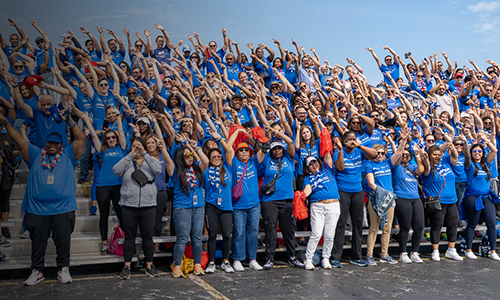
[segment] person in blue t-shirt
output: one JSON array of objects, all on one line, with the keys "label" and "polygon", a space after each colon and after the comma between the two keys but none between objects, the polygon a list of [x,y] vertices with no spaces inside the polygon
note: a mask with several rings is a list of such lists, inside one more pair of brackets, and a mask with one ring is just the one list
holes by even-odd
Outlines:
[{"label": "person in blue t-shirt", "polygon": [[164,28],[159,24],[155,22],[154,27],[162,32],[163,36],[157,36],[156,40],[157,48],[153,49],[152,43],[150,43],[150,36],[148,36],[149,49],[149,53],[151,57],[155,58],[160,64],[165,63],[169,65],[171,64],[170,59],[170,49],[174,49],[175,47],[171,42],[170,38],[168,34]]},{"label": "person in blue t-shirt", "polygon": [[[173,212],[173,221],[175,225],[176,237],[176,241],[174,247],[174,267],[172,271],[172,275],[177,278],[183,276],[181,266],[184,250],[190,236],[194,261],[194,275],[203,275],[204,272],[200,264],[202,252],[202,234],[205,215],[205,205],[203,197],[203,174],[209,166],[209,160],[200,147],[197,147],[197,141],[190,141],[190,143],[177,150],[174,156],[175,166],[172,161],[166,161],[167,171],[170,178],[173,182],[174,191]],[[200,162],[195,162],[194,155],[200,158]]]},{"label": "person in blue t-shirt", "polygon": [[[374,194],[377,189],[381,188],[387,191],[394,193],[392,178],[391,165],[395,165],[400,161],[402,152],[406,145],[409,133],[406,127],[401,131],[401,139],[397,149],[391,157],[387,158],[386,150],[382,144],[374,144],[373,149],[378,152],[375,161],[368,161],[365,166],[364,171],[369,190],[365,192],[369,195],[368,210],[370,221],[370,228],[367,240],[367,259],[368,265],[376,265],[373,255],[373,249],[380,225],[381,221],[381,217],[374,209],[374,201],[381,199],[375,199]],[[380,263],[386,263],[393,264],[398,263],[388,253],[390,234],[392,227],[392,223],[394,215],[394,208],[395,202],[390,201],[393,203],[386,213],[384,213],[387,222],[383,228],[381,238],[381,250]]]},{"label": "person in blue t-shirt", "polygon": [[339,139],[335,137],[334,141],[336,148],[333,157],[330,152],[326,153],[323,163],[315,154],[305,158],[303,167],[304,181],[304,190],[305,196],[309,198],[310,203],[311,235],[307,244],[306,252],[305,269],[312,270],[315,268],[311,262],[322,234],[324,235],[323,254],[321,264],[324,269],[331,269],[330,257],[333,247],[335,231],[340,214],[339,194],[335,178],[335,170],[342,171],[344,167],[342,145]]},{"label": "person in blue t-shirt", "polygon": [[376,151],[368,147],[362,145],[355,132],[349,131],[343,135],[344,148],[342,149],[344,160],[344,169],[335,173],[340,197],[341,214],[336,229],[334,241],[334,247],[332,251],[332,260],[334,260],[332,266],[337,267],[341,267],[340,260],[342,256],[346,222],[348,214],[350,213],[353,231],[352,238],[351,263],[361,266],[367,266],[366,261],[362,259],[361,247],[362,245],[362,224],[363,218],[364,196],[362,185],[362,171],[363,161],[366,159],[370,160],[375,159],[377,155]]},{"label": "person in blue t-shirt", "polygon": [[389,74],[395,82],[399,75],[399,57],[391,48],[387,46],[383,46],[382,49],[387,50],[391,53],[394,58],[394,63],[393,58],[389,55],[385,56],[384,61],[385,65],[381,63],[381,62],[375,53],[372,48],[366,48],[367,51],[371,52],[371,53],[384,77],[384,81],[389,85],[392,85],[392,80],[385,74]]},{"label": "person in blue t-shirt", "polygon": [[[127,155],[127,143],[123,129],[121,117],[117,117],[118,130],[106,129],[102,134],[102,142],[93,125],[88,113],[84,113],[81,117],[90,131],[96,151],[101,160],[100,167],[100,174],[94,183],[96,186],[96,194],[99,210],[99,226],[102,243],[101,255],[106,255],[108,252],[108,219],[110,211],[110,201],[112,203],[120,223],[123,227],[121,210],[118,204],[120,200],[120,190],[122,183],[122,178],[114,176],[112,169],[121,159]],[[113,107],[113,112],[119,116],[120,115],[117,109]]]},{"label": "person in blue t-shirt", "polygon": [[[292,139],[280,131],[277,130],[272,134],[279,139],[271,143],[269,152],[265,153],[262,151],[257,152],[257,158],[260,165],[259,176],[263,176],[262,186],[261,190],[262,194],[261,203],[262,215],[265,227],[266,251],[266,262],[263,267],[266,271],[274,268],[274,258],[277,241],[277,227],[279,222],[285,245],[289,259],[289,262],[292,266],[301,267],[305,266],[295,257],[295,222],[292,216],[293,210],[293,199],[294,195],[293,190],[295,148]],[[271,193],[266,193],[263,187],[275,187],[275,191]],[[284,144],[279,140],[284,140],[286,144],[286,151]]]},{"label": "person in blue t-shirt", "polygon": [[490,188],[491,170],[490,172],[491,164],[494,160],[497,153],[497,149],[494,144],[487,138],[485,134],[480,134],[481,138],[490,151],[488,155],[483,145],[479,143],[473,144],[465,154],[465,170],[467,177],[467,187],[463,203],[463,207],[468,220],[466,231],[466,236],[467,248],[465,256],[470,259],[477,259],[472,250],[472,246],[475,229],[479,219],[483,220],[487,226],[488,239],[491,246],[491,258],[496,261],[500,261],[500,258],[496,252],[496,242],[497,236],[495,226],[496,221],[495,204],[499,202],[498,195],[493,192]]},{"label": "person in blue t-shirt", "polygon": [[220,142],[224,150],[224,154],[218,147],[208,150],[209,165],[203,175],[206,206],[205,210],[208,224],[207,229],[209,233],[208,250],[209,258],[209,262],[205,270],[206,273],[212,273],[216,270],[215,263],[216,242],[218,230],[218,225],[220,225],[223,239],[222,244],[222,255],[223,261],[220,266],[225,272],[230,273],[235,272],[229,261],[229,257],[231,248],[231,235],[233,224],[233,219],[232,215],[233,211],[231,196],[231,190],[233,183],[232,168],[227,162],[232,160],[234,154],[227,144],[218,133],[213,133],[213,137]]},{"label": "person in blue t-shirt", "polygon": [[458,254],[455,247],[455,243],[457,235],[457,228],[459,219],[458,214],[458,210],[456,205],[457,197],[455,190],[455,176],[452,170],[452,165],[456,165],[458,158],[458,152],[451,142],[447,142],[447,147],[451,154],[443,157],[441,149],[435,145],[429,147],[426,154],[422,157],[424,166],[424,172],[421,176],[422,182],[423,196],[426,202],[430,197],[439,197],[442,209],[438,211],[427,213],[431,223],[430,235],[433,251],[431,257],[432,261],[440,261],[439,248],[439,242],[443,225],[446,226],[446,230],[448,241],[448,249],[445,255],[448,258],[456,260],[464,260]]},{"label": "person in blue t-shirt", "polygon": [[27,213],[25,222],[32,241],[32,248],[31,263],[32,272],[29,278],[25,281],[25,285],[34,285],[44,280],[43,274],[45,257],[48,239],[51,233],[56,246],[58,273],[58,280],[62,283],[73,282],[69,272],[71,235],[75,224],[75,210],[77,209],[75,193],[75,169],[83,149],[85,137],[83,133],[71,117],[63,118],[76,138],[71,145],[63,148],[63,137],[57,132],[51,132],[44,137],[43,149],[29,144],[4,116],[0,114],[0,124],[4,125],[12,139],[17,143],[24,161],[26,162],[30,170],[25,193],[21,210]]},{"label": "person in blue t-shirt", "polygon": [[[390,165],[392,173],[392,178],[394,189],[396,196],[396,207],[395,211],[400,227],[400,232],[398,236],[398,241],[400,249],[400,256],[399,260],[403,263],[423,263],[418,253],[424,225],[424,208],[421,200],[419,196],[418,183],[418,177],[423,173],[424,169],[421,158],[423,149],[415,149],[415,158],[416,164],[412,163],[412,153],[407,149],[403,149],[400,161]],[[407,245],[410,228],[414,230],[411,238],[412,250],[410,257],[408,256]]]}]

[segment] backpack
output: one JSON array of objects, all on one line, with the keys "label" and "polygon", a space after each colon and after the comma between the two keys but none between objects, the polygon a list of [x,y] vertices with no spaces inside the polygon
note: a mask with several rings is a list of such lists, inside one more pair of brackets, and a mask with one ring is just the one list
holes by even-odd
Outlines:
[{"label": "backpack", "polygon": [[121,256],[123,256],[123,243],[125,236],[124,232],[119,225],[115,227],[109,241],[108,250],[111,253]]}]

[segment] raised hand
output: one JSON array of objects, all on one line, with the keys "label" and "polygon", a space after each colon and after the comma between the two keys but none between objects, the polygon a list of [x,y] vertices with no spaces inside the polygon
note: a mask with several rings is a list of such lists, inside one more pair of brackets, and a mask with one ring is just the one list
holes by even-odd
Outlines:
[{"label": "raised hand", "polygon": [[130,34],[129,29],[128,31],[125,27],[123,30],[123,33],[127,36],[131,35]]},{"label": "raised hand", "polygon": [[97,29],[99,33],[103,33],[103,31],[104,31],[102,27],[96,26]]},{"label": "raised hand", "polygon": [[163,31],[164,29],[159,23],[155,23],[154,26],[154,28],[159,29],[157,30]]},{"label": "raised hand", "polygon": [[111,29],[107,29],[108,34],[113,35],[111,36],[115,36],[115,34],[113,30]]},{"label": "raised hand", "polygon": [[84,27],[80,27],[79,30],[80,30],[82,34],[87,34],[90,32]]}]

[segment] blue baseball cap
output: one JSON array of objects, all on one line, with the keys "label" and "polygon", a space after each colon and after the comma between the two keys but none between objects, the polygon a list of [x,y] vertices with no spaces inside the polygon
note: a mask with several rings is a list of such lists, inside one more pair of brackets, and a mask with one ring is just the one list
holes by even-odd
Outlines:
[{"label": "blue baseball cap", "polygon": [[57,132],[53,132],[49,134],[46,139],[46,142],[51,142],[62,143],[62,136]]}]

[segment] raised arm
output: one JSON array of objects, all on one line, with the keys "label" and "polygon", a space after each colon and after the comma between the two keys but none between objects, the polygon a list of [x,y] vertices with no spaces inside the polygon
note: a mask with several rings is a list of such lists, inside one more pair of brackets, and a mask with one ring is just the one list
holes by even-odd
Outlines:
[{"label": "raised arm", "polygon": [[366,47],[368,48],[364,48],[368,51],[371,52],[371,53],[377,64],[379,69],[383,66],[382,65],[379,59],[375,53],[372,48]]}]

